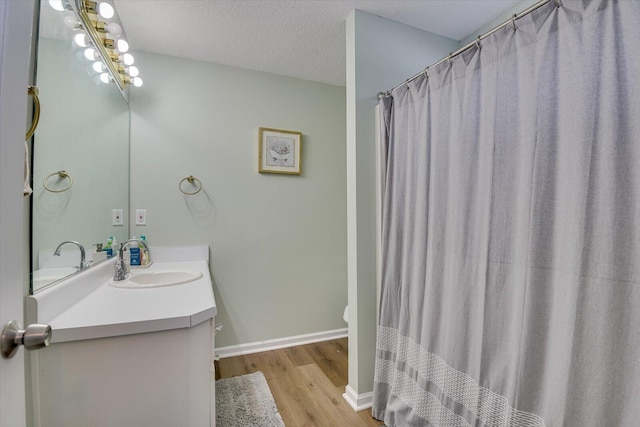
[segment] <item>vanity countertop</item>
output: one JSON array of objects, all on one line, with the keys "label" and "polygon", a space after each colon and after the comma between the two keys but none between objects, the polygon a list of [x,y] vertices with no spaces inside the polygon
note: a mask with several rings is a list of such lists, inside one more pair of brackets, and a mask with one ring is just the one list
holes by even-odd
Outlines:
[{"label": "vanity countertop", "polygon": [[[132,274],[139,272],[163,270],[194,270],[202,273],[202,277],[192,282],[171,286],[137,289],[115,288],[108,283],[112,277],[114,260],[108,260],[99,265],[26,298],[30,321],[49,324],[52,328],[52,343],[118,336],[192,327],[215,316],[217,312],[209,269],[207,247],[190,247],[186,252],[181,248],[151,248],[152,265],[148,268],[133,270]],[[183,250],[179,255],[173,255],[172,249]]]}]

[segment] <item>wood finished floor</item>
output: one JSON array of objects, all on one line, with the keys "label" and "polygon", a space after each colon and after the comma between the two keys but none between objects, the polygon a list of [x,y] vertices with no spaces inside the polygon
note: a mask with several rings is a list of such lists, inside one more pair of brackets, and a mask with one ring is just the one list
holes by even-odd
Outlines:
[{"label": "wood finished floor", "polygon": [[371,417],[370,409],[355,412],[342,396],[347,382],[348,351],[346,338],[271,351],[221,359],[217,365],[217,378],[227,378],[262,371],[268,383],[286,427],[355,427],[380,426],[384,424]]}]

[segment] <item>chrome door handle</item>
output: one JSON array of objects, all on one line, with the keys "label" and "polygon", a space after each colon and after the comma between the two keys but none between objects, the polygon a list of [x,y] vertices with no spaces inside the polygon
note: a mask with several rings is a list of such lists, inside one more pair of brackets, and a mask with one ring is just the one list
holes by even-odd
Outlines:
[{"label": "chrome door handle", "polygon": [[2,330],[1,339],[1,343],[0,347],[3,358],[8,359],[12,358],[20,345],[24,345],[26,350],[36,350],[48,346],[51,340],[51,326],[43,324],[30,324],[25,330],[21,330],[18,321],[9,321]]}]

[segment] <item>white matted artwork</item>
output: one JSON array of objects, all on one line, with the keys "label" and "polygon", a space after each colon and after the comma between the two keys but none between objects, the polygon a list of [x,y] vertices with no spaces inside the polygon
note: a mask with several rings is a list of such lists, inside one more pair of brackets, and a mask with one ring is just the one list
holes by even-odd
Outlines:
[{"label": "white matted artwork", "polygon": [[272,173],[301,175],[301,133],[293,131],[265,128],[260,127],[259,130],[259,173]]}]

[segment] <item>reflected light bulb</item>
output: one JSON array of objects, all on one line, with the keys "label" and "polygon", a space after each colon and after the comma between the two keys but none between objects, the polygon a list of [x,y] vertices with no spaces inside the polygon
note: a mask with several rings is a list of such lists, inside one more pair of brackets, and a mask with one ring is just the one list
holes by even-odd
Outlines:
[{"label": "reflected light bulb", "polygon": [[129,46],[125,39],[121,39],[116,42],[116,46],[117,50],[123,53],[127,52],[129,50]]},{"label": "reflected light bulb", "polygon": [[94,70],[98,73],[102,73],[104,72],[106,68],[104,64],[102,62],[98,61],[97,61],[92,64],[93,71]]},{"label": "reflected light bulb", "polygon": [[126,53],[120,56],[120,60],[126,65],[129,66],[133,64],[134,63],[134,59],[133,55],[129,54],[130,53]]},{"label": "reflected light bulb", "polygon": [[86,59],[93,61],[99,58],[99,56],[95,49],[91,48],[88,48],[84,50],[84,55]]},{"label": "reflected light bulb", "polygon": [[110,80],[108,73],[104,73],[100,74],[100,81],[103,83],[107,84],[111,81]]},{"label": "reflected light bulb", "polygon": [[86,47],[90,44],[89,43],[88,39],[85,33],[80,33],[75,35],[73,39],[76,45],[77,45],[81,47]]},{"label": "reflected light bulb", "polygon": [[139,77],[134,77],[132,81],[133,85],[136,87],[141,87],[143,84],[143,80]]},{"label": "reflected light bulb", "polygon": [[131,66],[127,68],[129,76],[133,77],[137,77],[139,75],[139,71],[137,67],[133,66]]},{"label": "reflected light bulb", "polygon": [[62,0],[49,0],[49,3],[51,7],[57,11],[64,11],[65,9]]},{"label": "reflected light bulb", "polygon": [[114,9],[109,3],[103,2],[101,3],[100,3],[98,7],[98,11],[101,17],[108,19],[112,18],[114,15]]},{"label": "reflected light bulb", "polygon": [[64,17],[63,21],[65,26],[70,29],[72,30],[76,30],[82,27],[80,23],[74,16],[68,15]]},{"label": "reflected light bulb", "polygon": [[108,33],[112,35],[114,37],[118,37],[122,35],[122,27],[117,23],[113,22],[108,24],[105,27]]}]

